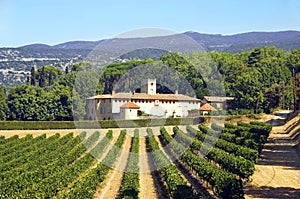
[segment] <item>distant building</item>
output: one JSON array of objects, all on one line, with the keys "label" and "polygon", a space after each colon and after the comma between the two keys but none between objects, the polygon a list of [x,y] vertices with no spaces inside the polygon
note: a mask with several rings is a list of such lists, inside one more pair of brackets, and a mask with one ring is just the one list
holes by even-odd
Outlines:
[{"label": "distant building", "polygon": [[207,103],[218,109],[225,109],[226,107],[226,103],[228,103],[228,101],[231,101],[235,99],[232,97],[227,97],[211,96],[204,96],[203,101],[202,99],[203,104],[206,104]]},{"label": "distant building", "polygon": [[212,113],[210,112],[217,110],[215,108],[210,105],[211,104],[205,103],[207,104],[203,104],[199,109],[199,111],[200,115],[204,115],[202,116],[209,114],[207,113]]},{"label": "distant building", "polygon": [[194,110],[198,110],[201,104],[201,100],[196,98],[176,93],[174,94],[156,94],[156,79],[148,79],[141,82],[141,93],[116,93],[113,91],[111,95],[98,95],[87,99],[87,107],[86,105],[87,118],[91,120],[105,120],[132,119],[136,119],[140,118],[138,112],[150,115],[150,117],[162,118],[175,117],[184,117],[188,116],[189,111]]}]

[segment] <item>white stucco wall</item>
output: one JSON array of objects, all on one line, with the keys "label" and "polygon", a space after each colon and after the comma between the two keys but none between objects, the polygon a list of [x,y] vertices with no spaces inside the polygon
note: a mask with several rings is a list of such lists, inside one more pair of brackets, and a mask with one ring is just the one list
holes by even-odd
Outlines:
[{"label": "white stucco wall", "polygon": [[112,112],[113,114],[118,113],[120,113],[120,107],[126,103],[130,101],[129,100],[119,99],[112,99]]},{"label": "white stucco wall", "polygon": [[137,113],[138,109],[121,109],[120,118],[121,119],[129,120],[138,119]]},{"label": "white stucco wall", "polygon": [[[191,110],[199,109],[200,105],[200,102],[178,101],[158,101],[156,104],[154,101],[146,100],[132,100],[132,102],[139,106],[141,111],[143,111],[148,114],[154,115],[158,117],[169,117],[173,116],[173,111],[175,111],[175,117],[184,117],[188,116],[188,111]],[[120,107],[126,103],[130,100],[120,99],[106,99],[105,102],[100,99],[98,104],[96,99],[92,100],[87,100],[88,106],[88,111],[87,115],[89,119],[103,119],[103,118],[108,119],[120,119],[125,118],[126,115],[122,115]],[[127,115],[126,118],[130,118],[134,117],[136,119],[137,109],[130,109],[135,111],[136,113],[127,113],[130,115]],[[103,113],[100,113],[100,107],[104,107]],[[108,113],[108,107],[110,107],[110,113]]]},{"label": "white stucco wall", "polygon": [[141,110],[148,114],[156,115],[160,117],[168,117],[173,116],[173,111],[175,111],[175,116],[177,115],[180,117],[184,117],[188,116],[188,111],[190,110],[199,109],[200,105],[200,102],[175,101],[159,101],[157,105],[155,102],[148,102],[148,104],[145,100],[144,103],[136,101],[132,102],[139,106]]}]

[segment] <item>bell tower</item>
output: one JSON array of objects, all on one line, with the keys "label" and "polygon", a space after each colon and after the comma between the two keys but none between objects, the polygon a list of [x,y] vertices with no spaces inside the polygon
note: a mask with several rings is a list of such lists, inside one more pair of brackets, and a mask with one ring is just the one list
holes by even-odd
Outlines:
[{"label": "bell tower", "polygon": [[146,93],[152,95],[156,95],[156,79],[145,79],[147,80],[143,80],[141,84],[141,93]]}]

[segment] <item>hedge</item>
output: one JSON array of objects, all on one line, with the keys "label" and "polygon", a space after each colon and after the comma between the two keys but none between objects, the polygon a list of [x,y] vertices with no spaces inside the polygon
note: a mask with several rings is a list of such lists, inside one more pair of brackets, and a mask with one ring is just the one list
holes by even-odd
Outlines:
[{"label": "hedge", "polygon": [[197,124],[205,122],[209,118],[199,117],[195,118],[170,118],[148,119],[126,120],[112,120],[90,121],[92,120],[87,121],[81,120],[83,121],[0,121],[0,130],[38,130],[59,129],[97,129],[102,128],[100,129],[113,128],[131,128],[146,127],[155,126],[186,125]]}]

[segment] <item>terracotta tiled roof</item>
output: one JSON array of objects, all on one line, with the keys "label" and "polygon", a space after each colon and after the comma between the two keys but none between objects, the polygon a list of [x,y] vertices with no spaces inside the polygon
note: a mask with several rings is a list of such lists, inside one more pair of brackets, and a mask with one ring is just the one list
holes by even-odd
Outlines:
[{"label": "terracotta tiled roof", "polygon": [[178,94],[158,94],[152,95],[145,93],[133,93],[135,94],[129,93],[117,93],[113,95],[98,95],[87,99],[124,99],[143,100],[161,100],[180,101],[192,101],[201,102],[201,100],[196,98],[191,97],[186,95]]},{"label": "terracotta tiled roof", "polygon": [[124,104],[119,108],[130,109],[139,109],[140,107],[132,102],[128,102]]},{"label": "terracotta tiled roof", "polygon": [[228,100],[234,100],[234,98],[232,97],[227,97],[213,96],[204,96],[204,100],[205,100],[209,102],[224,102]]},{"label": "terracotta tiled roof", "polygon": [[86,98],[91,100],[92,99],[107,99],[111,98],[111,95],[107,94],[105,95],[97,95],[92,97]]},{"label": "terracotta tiled roof", "polygon": [[215,108],[211,106],[212,105],[206,103],[206,104],[203,105],[197,110],[202,111],[214,111],[215,109]]}]

